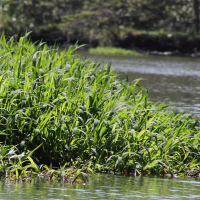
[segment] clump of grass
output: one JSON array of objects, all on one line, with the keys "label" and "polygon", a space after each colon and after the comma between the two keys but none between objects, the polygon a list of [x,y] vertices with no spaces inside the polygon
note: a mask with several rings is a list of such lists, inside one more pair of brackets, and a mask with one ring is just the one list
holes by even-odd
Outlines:
[{"label": "clump of grass", "polygon": [[2,178],[5,180],[9,180],[16,181],[20,180],[22,181],[29,180],[31,179],[32,171],[34,175],[35,174],[39,172],[39,168],[32,158],[32,155],[34,152],[38,147],[32,151],[31,151],[26,154],[24,154],[24,152],[20,154],[17,154],[17,148],[15,147],[10,148],[9,146],[0,146],[0,178]]},{"label": "clump of grass", "polygon": [[19,145],[19,153],[31,151],[36,148],[42,143],[34,155],[40,163],[56,166],[62,167],[66,164],[77,170],[74,180],[80,175],[85,176],[86,171],[111,171],[115,173],[152,174],[188,175],[199,174],[199,160],[200,142],[199,121],[190,114],[178,113],[166,109],[167,105],[160,103],[153,104],[148,101],[148,90],[139,85],[137,81],[130,83],[126,80],[117,79],[117,74],[110,70],[110,64],[101,65],[89,59],[83,59],[74,53],[78,46],[70,47],[68,51],[61,52],[55,46],[52,50],[45,43],[34,44],[29,40],[28,34],[16,41],[11,37],[8,41],[3,34],[0,39],[0,140],[6,145]]},{"label": "clump of grass", "polygon": [[39,166],[34,162],[32,154],[42,145],[39,146],[35,149],[25,154],[24,152],[20,154],[17,154],[18,150],[17,148],[13,146],[14,147],[5,146],[1,145],[3,146],[0,146],[0,180],[9,181],[18,181],[25,182],[30,181],[37,178],[49,181],[60,181],[73,183],[76,181],[81,182],[79,181],[84,181],[84,182],[88,181],[88,175],[84,172],[89,170],[92,174],[93,172],[91,168],[87,166],[83,166],[81,169],[77,169],[70,166],[67,166],[67,163],[59,169],[54,169],[42,164],[42,165]]},{"label": "clump of grass", "polygon": [[139,56],[144,55],[146,54],[142,54],[138,52],[135,50],[127,50],[122,48],[110,47],[99,47],[95,48],[90,48],[89,51],[91,54],[104,55],[116,55],[131,56]]}]

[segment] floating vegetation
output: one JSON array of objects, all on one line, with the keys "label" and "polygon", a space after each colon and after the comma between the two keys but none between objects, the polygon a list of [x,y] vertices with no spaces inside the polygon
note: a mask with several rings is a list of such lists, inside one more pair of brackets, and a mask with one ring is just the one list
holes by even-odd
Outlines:
[{"label": "floating vegetation", "polygon": [[[177,113],[166,109],[167,105],[163,103],[151,103],[148,99],[148,90],[139,85],[137,81],[130,83],[126,80],[117,79],[117,74],[111,70],[109,64],[102,65],[89,59],[84,60],[74,53],[78,46],[70,47],[68,51],[60,52],[56,46],[52,50],[44,43],[33,44],[28,38],[28,33],[17,41],[13,38],[6,38],[3,34],[0,39],[0,139],[2,143],[0,155],[0,172],[2,177],[14,177],[14,180],[28,180],[29,176],[35,174],[40,178],[44,177],[48,180],[63,180],[73,182],[80,179],[87,181],[87,173],[102,172],[140,175],[144,174],[157,174],[175,176],[198,176],[199,172],[200,133],[198,119],[187,113]],[[3,148],[18,148],[17,157],[9,157],[10,153]],[[34,156],[30,153],[34,149]],[[15,164],[10,161],[16,159]]]},{"label": "floating vegetation", "polygon": [[89,51],[91,54],[104,55],[116,55],[120,56],[118,55],[125,56],[135,56],[148,55],[146,54],[142,54],[138,52],[135,50],[129,50],[121,48],[111,47],[98,47],[94,48],[90,48]]}]

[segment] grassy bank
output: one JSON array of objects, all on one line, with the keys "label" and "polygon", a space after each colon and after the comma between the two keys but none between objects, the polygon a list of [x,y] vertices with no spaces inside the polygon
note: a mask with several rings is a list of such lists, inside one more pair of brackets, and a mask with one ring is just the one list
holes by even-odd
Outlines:
[{"label": "grassy bank", "polygon": [[111,47],[99,47],[95,48],[90,48],[89,51],[91,54],[100,55],[116,55],[131,56],[139,56],[144,55],[146,54],[142,54],[138,52],[135,50],[129,50],[121,48]]},{"label": "grassy bank", "polygon": [[[1,150],[5,146],[17,148],[13,155],[25,153],[25,163],[17,162],[24,168],[30,161],[32,170],[38,173],[43,169],[32,167],[41,164],[51,165],[63,169],[75,169],[76,173],[75,177],[91,170],[124,173],[132,173],[136,175],[147,174],[194,175],[199,173],[199,156],[200,142],[199,121],[189,114],[177,113],[167,109],[164,103],[154,104],[148,101],[148,91],[136,82],[129,83],[125,80],[119,80],[108,64],[102,66],[98,63],[80,58],[75,52],[77,47],[70,47],[68,51],[61,52],[55,47],[51,49],[45,44],[41,42],[35,46],[26,36],[20,38],[18,42],[12,38],[8,40],[2,35],[0,41],[0,124],[0,132]],[[12,171],[13,166],[7,153],[11,150],[1,153],[0,172],[5,175],[8,171],[15,176],[23,170]],[[61,174],[65,176],[70,171],[66,171]],[[28,153],[35,149],[34,154]]]}]

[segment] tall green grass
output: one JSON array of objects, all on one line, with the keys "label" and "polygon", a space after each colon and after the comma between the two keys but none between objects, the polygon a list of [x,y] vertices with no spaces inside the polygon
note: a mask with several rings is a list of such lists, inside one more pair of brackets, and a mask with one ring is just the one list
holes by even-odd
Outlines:
[{"label": "tall green grass", "polygon": [[137,175],[144,173],[154,173],[158,174],[162,171],[169,174],[190,174],[191,170],[198,171],[199,167],[200,134],[199,129],[199,121],[189,114],[177,113],[166,109],[166,105],[162,103],[151,104],[148,100],[148,91],[136,82],[129,83],[125,80],[119,80],[108,64],[101,65],[89,59],[85,60],[74,53],[78,46],[70,47],[68,51],[60,52],[57,46],[51,49],[44,43],[33,44],[28,38],[28,33],[17,41],[13,38],[7,39],[3,34],[0,39],[0,134],[0,141],[7,145],[16,145],[21,152],[28,152],[43,144],[34,154],[40,163],[56,166],[74,166],[78,168],[85,168],[106,171],[133,173]]}]

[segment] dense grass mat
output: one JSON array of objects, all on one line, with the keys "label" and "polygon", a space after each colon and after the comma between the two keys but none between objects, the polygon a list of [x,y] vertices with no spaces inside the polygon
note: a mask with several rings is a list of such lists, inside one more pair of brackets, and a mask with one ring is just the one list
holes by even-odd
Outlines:
[{"label": "dense grass mat", "polygon": [[[60,52],[58,47],[49,48],[45,43],[33,44],[28,38],[28,33],[17,41],[13,38],[5,38],[4,33],[0,39],[0,134],[1,148],[6,145],[11,146],[15,145],[19,154],[31,151],[39,146],[34,155],[35,162],[55,166],[73,166],[77,169],[84,167],[98,171],[109,171],[125,173],[134,173],[135,175],[152,173],[157,174],[167,173],[172,175],[177,174],[187,175],[197,173],[199,169],[199,150],[200,142],[199,121],[189,114],[183,113],[177,113],[166,109],[167,105],[160,103],[154,104],[148,101],[148,91],[136,82],[130,83],[126,80],[120,80],[108,64],[101,64],[88,59],[83,59],[74,53],[78,46],[70,47],[68,51]],[[1,167],[3,162],[3,155],[1,152]]]}]

